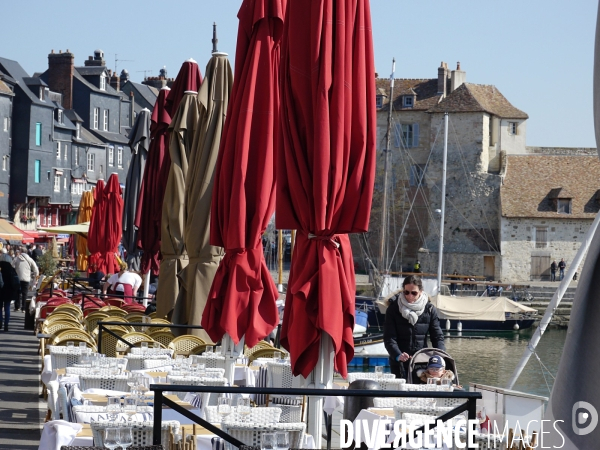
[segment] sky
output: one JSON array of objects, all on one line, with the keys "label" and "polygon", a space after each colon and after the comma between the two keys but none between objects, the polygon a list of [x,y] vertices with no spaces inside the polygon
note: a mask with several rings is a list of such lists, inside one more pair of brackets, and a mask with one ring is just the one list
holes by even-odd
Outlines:
[{"label": "sky", "polygon": [[[382,78],[391,74],[392,58],[396,58],[395,78],[435,78],[441,61],[446,61],[453,70],[459,60],[469,83],[495,85],[512,104],[529,115],[527,126],[527,145],[557,147],[596,147],[593,124],[592,93],[594,40],[598,3],[594,0],[512,0],[496,1],[474,0],[371,0],[371,9],[376,70]],[[69,50],[75,55],[75,65],[80,66],[98,48],[104,51],[107,67],[120,71],[127,68],[133,81],[141,82],[145,76],[156,76],[164,65],[170,77],[176,76],[182,63],[189,58],[195,59],[203,72],[212,50],[212,24],[216,21],[218,29],[218,50],[229,53],[233,67],[238,23],[237,14],[242,0],[105,0],[98,2],[75,0],[33,0],[17,2],[2,0],[2,41],[0,45],[0,56],[18,61],[29,74],[47,70],[47,53]]]}]

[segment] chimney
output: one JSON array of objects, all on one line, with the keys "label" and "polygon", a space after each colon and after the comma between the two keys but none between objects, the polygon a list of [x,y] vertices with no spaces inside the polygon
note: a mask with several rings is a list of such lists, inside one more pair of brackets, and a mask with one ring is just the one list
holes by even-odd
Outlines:
[{"label": "chimney", "polygon": [[132,89],[129,94],[130,98],[130,112],[129,123],[130,127],[133,127],[134,123],[135,108],[134,93]]},{"label": "chimney", "polygon": [[440,66],[438,69],[438,87],[437,92],[438,94],[442,94],[443,99],[446,95],[446,83],[448,76],[448,70],[447,63],[446,63],[442,61]]},{"label": "chimney", "polygon": [[48,80],[49,90],[62,94],[62,106],[66,109],[73,109],[73,84],[74,62],[74,55],[67,49],[65,53],[61,52],[57,54],[52,50],[48,57]]},{"label": "chimney", "polygon": [[457,62],[457,69],[452,71],[451,76],[451,93],[461,85],[466,82],[466,72],[462,71],[460,67],[460,62]]},{"label": "chimney", "polygon": [[120,80],[115,71],[110,78],[110,86],[114,88],[117,91],[121,90],[120,89]]},{"label": "chimney", "polygon": [[84,65],[87,67],[93,66],[96,67],[106,66],[106,64],[104,58],[104,52],[100,49],[96,49],[94,52],[94,56],[90,56],[89,55],[88,60],[84,61]]}]

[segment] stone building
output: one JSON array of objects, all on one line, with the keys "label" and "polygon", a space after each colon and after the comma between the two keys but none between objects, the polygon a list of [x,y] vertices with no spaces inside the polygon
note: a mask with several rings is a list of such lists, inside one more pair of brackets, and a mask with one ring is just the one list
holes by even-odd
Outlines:
[{"label": "stone building", "polygon": [[[501,203],[501,278],[513,281],[550,280],[550,265],[553,260],[559,261],[563,257],[568,267],[581,245],[584,237],[600,208],[600,162],[594,148],[593,153],[567,149],[545,149],[553,154],[506,155],[506,174],[500,191]],[[530,152],[538,150],[531,147]]]},{"label": "stone building", "polygon": [[[502,181],[501,171],[501,155],[505,153],[525,153],[525,146],[527,114],[514,107],[494,86],[466,83],[466,74],[457,64],[457,70],[449,70],[445,62],[438,69],[438,77],[431,79],[395,79],[390,142],[393,162],[392,175],[393,190],[388,208],[390,214],[388,252],[388,267],[391,271],[410,270],[416,260],[420,260],[423,272],[437,272],[440,216],[435,212],[441,208],[441,193],[444,113],[449,113],[449,127],[446,199],[444,234],[444,271],[483,275],[495,278],[499,274],[500,234],[499,194]],[[386,149],[389,106],[389,80],[377,79],[378,131],[379,149]],[[376,249],[381,227],[381,183],[377,182],[375,190],[370,230],[364,243],[359,247],[357,239],[353,239],[355,254],[360,255],[366,248]],[[378,164],[379,176],[383,171],[383,164]],[[359,269],[361,257],[356,258]]]}]

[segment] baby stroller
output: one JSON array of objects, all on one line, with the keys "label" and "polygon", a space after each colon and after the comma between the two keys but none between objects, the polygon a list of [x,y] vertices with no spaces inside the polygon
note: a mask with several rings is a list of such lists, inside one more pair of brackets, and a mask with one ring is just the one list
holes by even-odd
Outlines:
[{"label": "baby stroller", "polygon": [[406,374],[407,379],[407,383],[415,384],[422,383],[417,375],[417,371],[426,369],[430,358],[435,355],[443,357],[446,365],[445,369],[453,372],[455,377],[453,383],[456,385],[460,385],[456,365],[454,359],[449,354],[442,350],[434,348],[423,348],[414,354],[410,361],[409,366],[408,374]]}]

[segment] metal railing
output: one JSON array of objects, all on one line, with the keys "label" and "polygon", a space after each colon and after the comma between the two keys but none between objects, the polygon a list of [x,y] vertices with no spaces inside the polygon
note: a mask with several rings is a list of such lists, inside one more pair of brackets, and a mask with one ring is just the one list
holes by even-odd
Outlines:
[{"label": "metal railing", "polygon": [[[150,384],[150,390],[155,392],[154,401],[153,445],[161,445],[162,408],[164,404],[195,423],[200,425],[231,444],[239,448],[245,444],[226,433],[222,430],[164,396],[164,391],[175,392],[189,392],[223,394],[254,394],[277,395],[319,397],[339,396],[346,397],[383,397],[420,398],[443,398],[466,399],[467,401],[435,419],[445,421],[466,411],[468,415],[468,420],[476,420],[476,400],[483,398],[481,392],[456,391],[452,392],[426,391],[404,391],[332,389],[264,388],[178,385]],[[331,415],[327,416],[327,448],[331,449]],[[470,442],[472,430],[467,425],[466,434],[466,442]],[[415,433],[424,431],[425,425],[413,431]],[[315,440],[322,438],[314,436]]]}]

